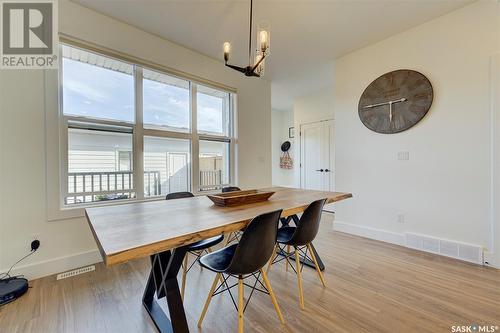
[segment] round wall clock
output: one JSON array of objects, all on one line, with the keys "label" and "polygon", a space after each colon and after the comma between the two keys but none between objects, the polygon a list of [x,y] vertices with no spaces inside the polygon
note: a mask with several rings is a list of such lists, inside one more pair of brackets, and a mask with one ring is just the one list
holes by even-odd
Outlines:
[{"label": "round wall clock", "polygon": [[358,112],[360,119],[365,126],[371,130],[379,133],[388,134],[396,133],[404,131],[410,128],[419,122],[426,114],[430,108],[433,100],[433,89],[429,80],[422,74],[416,71],[406,70],[398,70],[387,73],[374,80],[364,91],[359,101]]}]

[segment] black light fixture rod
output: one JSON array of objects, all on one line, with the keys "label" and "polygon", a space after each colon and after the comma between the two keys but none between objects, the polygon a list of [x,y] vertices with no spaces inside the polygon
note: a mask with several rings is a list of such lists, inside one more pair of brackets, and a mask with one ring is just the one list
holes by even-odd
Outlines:
[{"label": "black light fixture rod", "polygon": [[245,76],[251,76],[260,77],[260,74],[255,72],[255,71],[263,62],[266,57],[267,43],[265,48],[261,50],[262,54],[256,50],[256,64],[253,63],[252,54],[252,43],[253,21],[253,0],[250,0],[250,6],[249,29],[248,51],[249,57],[249,64],[245,67],[241,67],[229,64],[228,62],[229,58],[230,46],[229,42],[224,43],[224,60],[225,66],[229,67],[240,72],[244,73]]},{"label": "black light fixture rod", "polygon": [[252,29],[252,18],[253,4],[253,0],[251,0],[250,3],[251,4],[250,9],[250,20],[249,37],[249,65],[251,65],[252,61],[251,51]]}]

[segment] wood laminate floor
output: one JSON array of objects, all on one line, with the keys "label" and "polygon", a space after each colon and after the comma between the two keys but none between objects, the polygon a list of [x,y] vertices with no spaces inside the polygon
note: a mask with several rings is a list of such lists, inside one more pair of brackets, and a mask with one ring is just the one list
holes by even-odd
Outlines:
[{"label": "wood laminate floor", "polygon": [[[303,273],[306,311],[299,310],[296,277],[291,269],[287,274],[283,262],[273,266],[269,275],[287,324],[280,325],[268,295],[255,293],[245,313],[245,327],[248,332],[451,332],[451,325],[469,325],[474,324],[500,326],[500,271],[416,251],[380,242],[331,231],[330,216],[326,216],[315,245],[326,266],[325,275],[327,287],[323,288],[314,270],[305,267]],[[141,304],[141,298],[149,270],[148,260],[139,260],[108,268],[99,263],[96,267],[96,271],[58,281],[52,276],[32,281],[30,291],[17,301],[0,308],[0,332],[44,332],[157,332]],[[195,266],[188,275],[185,305],[191,332],[237,332],[237,314],[227,292],[214,298],[205,318],[203,328],[199,330],[196,323],[215,274]]]}]

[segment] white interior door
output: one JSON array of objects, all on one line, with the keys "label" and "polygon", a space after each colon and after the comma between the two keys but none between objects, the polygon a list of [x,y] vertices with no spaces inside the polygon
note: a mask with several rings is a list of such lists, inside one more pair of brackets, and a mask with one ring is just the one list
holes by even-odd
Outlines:
[{"label": "white interior door", "polygon": [[318,190],[325,190],[323,191],[333,190],[334,185],[333,180],[334,180],[332,167],[333,165],[333,121],[329,120],[301,125],[300,130],[301,152],[301,187],[305,189]]}]

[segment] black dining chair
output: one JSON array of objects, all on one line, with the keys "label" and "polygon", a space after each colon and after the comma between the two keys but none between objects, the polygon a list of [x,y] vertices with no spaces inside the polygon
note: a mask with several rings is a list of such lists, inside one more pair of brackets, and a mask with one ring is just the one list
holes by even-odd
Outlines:
[{"label": "black dining chair", "polygon": [[[238,231],[232,232],[231,232],[228,234],[226,242],[226,246],[232,242],[235,241],[239,241],[240,238],[244,229],[244,228]],[[230,192],[241,191],[241,189],[239,187],[233,186],[222,187],[222,193],[226,193]]]},{"label": "black dining chair", "polygon": [[[198,241],[189,245],[182,266],[183,270],[182,274],[181,297],[184,300],[185,287],[186,283],[186,276],[189,271],[205,252],[211,252],[211,247],[216,245],[222,242],[224,238],[224,235],[220,235]],[[190,198],[195,196],[190,192],[175,192],[167,194],[166,199],[167,200],[186,198]],[[196,258],[188,268],[188,258],[189,254],[193,254]]]},{"label": "black dining chair", "polygon": [[[201,257],[199,261],[201,265],[217,274],[214,280],[198,322],[200,328],[212,297],[225,291],[229,291],[232,300],[238,312],[238,332],[243,333],[244,315],[244,311],[249,302],[254,290],[260,291],[269,294],[277,314],[281,323],[284,324],[284,320],[275,296],[272,289],[264,267],[271,256],[275,247],[279,220],[282,210],[279,210],[260,215],[256,217],[249,223],[244,232],[239,243],[230,245],[224,248]],[[247,300],[246,304],[244,304],[244,285],[253,288]],[[238,285],[238,297],[237,306],[230,289]],[[229,277],[238,278],[238,283],[230,286],[228,282]],[[255,283],[251,285],[243,282],[250,277],[255,278]],[[264,285],[260,279],[261,275]],[[217,286],[220,280],[220,284],[217,288]]]},{"label": "black dining chair", "polygon": [[234,186],[226,186],[228,187],[223,187],[222,189],[222,193],[232,192],[236,191],[240,191],[242,190],[238,187]]},{"label": "black dining chair", "polygon": [[[296,227],[286,226],[278,229],[277,242],[275,250],[267,268],[267,272],[270,269],[271,265],[280,261],[285,260],[286,269],[288,272],[288,263],[297,274],[299,295],[300,305],[301,309],[305,309],[302,282],[302,267],[300,259],[299,252],[301,253],[304,259],[308,259],[313,261],[317,272],[323,286],[326,287],[324,277],[319,266],[313,250],[311,244],[318,232],[323,207],[327,199],[321,199],[311,203],[305,210],[298,222]],[[290,258],[293,254],[295,258],[295,269],[290,262]],[[284,254],[282,258],[276,259],[278,253]],[[290,252],[290,247],[294,247],[294,253]],[[307,254],[309,251],[310,257]]]}]

